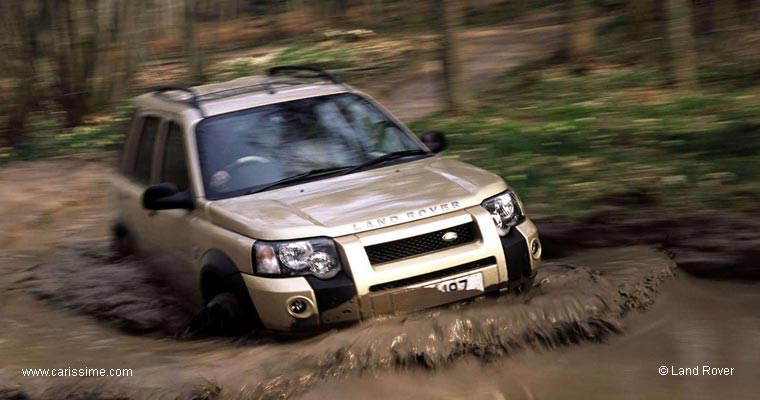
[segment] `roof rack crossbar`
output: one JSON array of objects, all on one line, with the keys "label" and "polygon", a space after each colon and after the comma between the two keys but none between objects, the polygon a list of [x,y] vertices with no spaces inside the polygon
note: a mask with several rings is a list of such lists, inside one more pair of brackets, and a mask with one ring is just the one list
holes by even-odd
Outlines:
[{"label": "roof rack crossbar", "polygon": [[[180,101],[188,103],[197,110],[198,110],[202,117],[205,117],[205,114],[203,110],[200,106],[198,94],[191,88],[187,86],[181,85],[165,85],[157,88],[152,91],[156,94],[162,94],[166,92],[173,91],[178,91],[188,93],[191,97],[185,101]],[[175,100],[168,98],[164,96],[164,98],[171,101],[175,101]]]},{"label": "roof rack crossbar", "polygon": [[292,86],[305,83],[302,81],[268,81],[249,85],[219,90],[202,94],[198,96],[198,101],[213,100],[227,97],[236,96],[242,94],[265,90],[271,94],[274,93],[275,89],[280,86]]},{"label": "roof rack crossbar", "polygon": [[335,76],[321,68],[310,66],[299,66],[294,65],[290,66],[281,66],[270,68],[267,72],[268,76],[272,77],[281,74],[291,72],[301,72],[306,71],[315,73],[317,77],[320,77],[334,84],[340,84],[340,82]]}]

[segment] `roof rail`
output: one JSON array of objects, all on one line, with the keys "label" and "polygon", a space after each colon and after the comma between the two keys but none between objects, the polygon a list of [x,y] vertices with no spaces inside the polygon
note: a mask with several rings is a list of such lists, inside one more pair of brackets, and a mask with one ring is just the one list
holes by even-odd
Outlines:
[{"label": "roof rail", "polygon": [[181,102],[190,104],[194,108],[200,113],[202,117],[205,117],[205,113],[200,106],[199,97],[197,93],[191,88],[187,86],[181,85],[164,85],[166,86],[161,86],[153,90],[153,94],[159,95],[171,91],[178,91],[188,93],[190,96],[190,98],[186,100],[176,100],[168,98],[164,96],[166,100]]},{"label": "roof rail", "polygon": [[320,77],[334,84],[340,84],[340,82],[335,76],[321,68],[310,66],[297,66],[281,66],[270,68],[267,72],[268,76],[273,77],[279,75],[283,73],[294,72],[303,72],[303,71],[316,73],[315,77]]},{"label": "roof rail", "polygon": [[[175,91],[183,92],[189,94],[189,98],[180,100],[166,96],[162,96],[164,100],[188,104],[197,110],[201,115],[201,117],[207,117],[200,103],[205,100],[211,100],[253,92],[260,90],[265,90],[271,94],[275,94],[277,86],[289,86],[303,84],[303,81],[293,80],[272,80],[244,86],[218,90],[213,92],[199,94],[192,88],[188,86],[177,84],[166,85],[155,88],[152,92],[155,95],[161,95],[166,92]],[[335,76],[320,68],[309,66],[279,66],[268,69],[267,74],[269,77],[273,77],[294,72],[312,72],[314,75],[307,78],[321,78],[334,84],[342,84]]]}]

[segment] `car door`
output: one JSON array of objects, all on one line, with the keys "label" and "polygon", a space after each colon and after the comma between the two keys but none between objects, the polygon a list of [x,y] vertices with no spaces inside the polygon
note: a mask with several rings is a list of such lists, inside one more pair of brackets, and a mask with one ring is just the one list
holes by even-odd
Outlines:
[{"label": "car door", "polygon": [[117,195],[118,206],[121,214],[119,218],[125,223],[136,244],[142,252],[152,252],[153,248],[151,236],[149,212],[142,207],[142,195],[148,185],[154,182],[154,169],[157,141],[162,118],[155,115],[139,114],[136,119],[126,145],[121,175],[117,177],[114,183]]},{"label": "car door", "polygon": [[[155,236],[155,240],[162,250],[159,261],[162,274],[168,278],[185,294],[195,297],[199,293],[198,286],[200,273],[196,265],[199,250],[195,243],[193,229],[198,217],[197,212],[183,209],[154,211],[151,217],[150,226]],[[190,177],[188,161],[188,150],[184,140],[183,127],[175,121],[170,119],[163,123],[158,142],[156,162],[157,162],[157,182],[175,184],[180,191],[193,191]]]}]

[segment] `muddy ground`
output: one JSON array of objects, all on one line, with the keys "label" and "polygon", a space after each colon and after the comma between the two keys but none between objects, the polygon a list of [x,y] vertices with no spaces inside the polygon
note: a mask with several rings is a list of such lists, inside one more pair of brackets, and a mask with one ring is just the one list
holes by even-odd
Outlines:
[{"label": "muddy ground", "polygon": [[[584,218],[536,217],[544,244],[546,261],[530,294],[487,298],[405,316],[389,316],[299,341],[254,337],[229,339],[199,338],[187,330],[190,317],[167,287],[153,276],[143,260],[114,258],[107,241],[110,214],[108,186],[113,162],[108,156],[95,155],[13,164],[0,169],[0,348],[0,399],[215,398],[466,398],[470,399],[541,398],[750,398],[760,390],[756,377],[760,328],[757,255],[760,232],[757,222],[714,213],[626,212],[624,207],[611,208]],[[467,66],[471,84],[486,90],[488,79],[540,52],[537,42],[556,40],[557,27],[529,29],[518,27],[468,33],[476,51]],[[378,94],[409,120],[438,109],[435,83],[424,65],[421,74],[403,81],[398,90]],[[22,376],[21,368],[133,368],[132,378],[32,378]],[[662,366],[716,365],[735,368],[735,375],[718,377],[661,377],[656,369]],[[497,44],[501,50],[506,43],[515,43],[510,52],[489,52]]]},{"label": "muddy ground", "polygon": [[[528,295],[488,298],[405,316],[386,317],[300,341],[284,341],[272,338],[196,339],[187,329],[190,316],[141,259],[115,259],[107,242],[109,160],[81,157],[12,165],[0,170],[0,187],[13,188],[2,200],[1,275],[0,378],[6,399],[19,395],[50,400],[65,394],[71,398],[188,398],[277,398],[301,396],[308,398],[377,398],[393,395],[410,398],[493,398],[582,397],[591,389],[608,393],[646,393],[648,397],[707,397],[728,392],[740,398],[760,388],[752,378],[758,352],[760,293],[745,279],[756,277],[755,252],[758,232],[752,222],[715,217],[710,230],[703,229],[703,216],[634,218],[620,211],[606,211],[583,219],[537,218],[548,257],[532,291]],[[133,368],[133,378],[31,378],[21,376],[21,368],[67,368]],[[717,378],[660,377],[656,370],[660,365],[717,364],[737,368],[736,376]],[[718,265],[719,274],[705,273],[704,265]],[[697,279],[691,275],[719,277],[724,281]],[[677,269],[671,257],[685,265]]]}]

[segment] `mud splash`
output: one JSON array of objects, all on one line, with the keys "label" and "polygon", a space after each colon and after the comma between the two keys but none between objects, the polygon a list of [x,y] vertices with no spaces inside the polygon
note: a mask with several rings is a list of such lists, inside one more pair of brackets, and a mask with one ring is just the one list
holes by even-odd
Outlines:
[{"label": "mud splash", "polygon": [[[643,246],[581,253],[571,258],[545,264],[538,274],[535,287],[526,295],[486,298],[404,316],[393,316],[372,320],[347,329],[330,332],[304,342],[270,344],[260,349],[249,342],[239,345],[239,350],[221,349],[217,356],[227,359],[227,368],[240,369],[243,378],[236,374],[214,383],[226,388],[242,388],[238,393],[241,397],[266,399],[294,397],[327,380],[357,376],[370,371],[415,369],[438,370],[466,358],[488,361],[527,349],[550,349],[587,341],[598,342],[623,330],[622,317],[631,310],[645,309],[652,303],[660,284],[674,273],[674,263],[661,252]],[[168,291],[157,284],[148,271],[138,260],[114,261],[106,245],[90,242],[61,247],[56,262],[42,264],[24,272],[17,287],[55,307],[71,309],[129,333],[149,333],[165,337],[177,337],[187,326],[189,315],[178,313],[181,309]],[[210,354],[221,343],[202,344]],[[92,390],[78,385],[75,393]],[[202,360],[189,359],[184,362],[203,364]],[[155,396],[141,391],[136,397]]]},{"label": "mud splash", "polygon": [[184,309],[168,288],[161,285],[151,274],[149,267],[137,258],[118,259],[104,242],[82,242],[60,247],[56,253],[56,261],[36,265],[22,273],[14,286],[50,304],[88,315],[110,326],[132,334],[150,334],[154,336],[181,337],[185,332],[192,315]]},{"label": "mud splash", "polygon": [[307,356],[271,371],[269,379],[247,394],[250,398],[270,399],[295,397],[322,381],[382,368],[403,369],[413,367],[436,369],[451,365],[454,361],[467,357],[473,357],[487,361],[529,348],[549,349],[585,341],[602,341],[611,333],[622,332],[621,317],[632,310],[642,310],[651,305],[661,283],[674,274],[674,263],[659,252],[645,248],[627,248],[587,254],[588,259],[606,260],[600,264],[585,266],[566,263],[548,263],[541,271],[536,287],[526,296],[513,296],[477,301],[464,307],[460,305],[443,310],[435,310],[397,319],[375,320],[356,328],[328,336],[317,346],[329,349],[319,354]]}]

